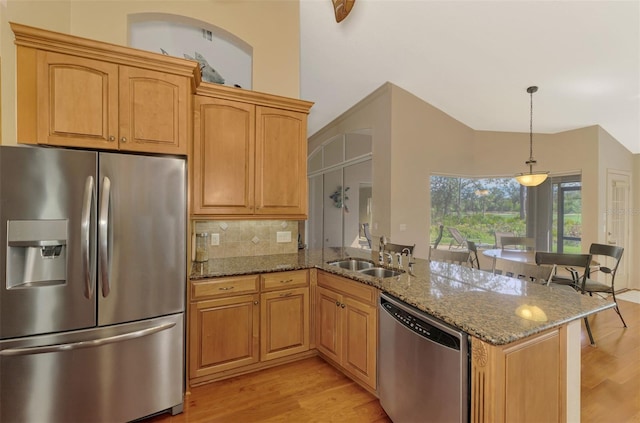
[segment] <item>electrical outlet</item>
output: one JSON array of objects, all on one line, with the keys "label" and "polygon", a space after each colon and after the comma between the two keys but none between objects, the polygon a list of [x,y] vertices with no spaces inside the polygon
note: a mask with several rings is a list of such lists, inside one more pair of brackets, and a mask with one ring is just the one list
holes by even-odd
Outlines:
[{"label": "electrical outlet", "polygon": [[210,237],[210,245],[215,246],[219,246],[220,244],[220,238],[219,233],[212,233]]},{"label": "electrical outlet", "polygon": [[291,231],[278,231],[277,234],[277,243],[286,243],[291,242]]}]

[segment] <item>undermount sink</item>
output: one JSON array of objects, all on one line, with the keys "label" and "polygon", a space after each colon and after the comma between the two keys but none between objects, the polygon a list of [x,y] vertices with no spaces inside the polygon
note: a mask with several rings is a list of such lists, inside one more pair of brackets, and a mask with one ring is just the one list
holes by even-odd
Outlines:
[{"label": "undermount sink", "polygon": [[402,274],[402,272],[385,268],[379,267],[374,267],[358,271],[363,274],[380,278],[384,278],[397,276]]},{"label": "undermount sink", "polygon": [[355,271],[360,271],[364,269],[369,269],[374,267],[374,264],[370,261],[364,259],[350,258],[352,259],[347,259],[329,262],[328,264],[335,266],[340,267],[344,269]]}]

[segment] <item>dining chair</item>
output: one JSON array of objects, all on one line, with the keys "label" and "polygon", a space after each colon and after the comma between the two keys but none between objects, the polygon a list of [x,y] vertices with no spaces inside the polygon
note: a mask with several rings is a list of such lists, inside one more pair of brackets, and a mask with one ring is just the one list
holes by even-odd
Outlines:
[{"label": "dining chair", "polygon": [[531,251],[535,250],[535,239],[526,237],[518,237],[502,236],[501,239],[501,247],[504,251],[504,249],[527,250]]},{"label": "dining chair", "polygon": [[456,250],[458,251],[435,249],[430,246],[429,255],[429,261],[434,261],[450,263],[458,264],[463,265],[470,265],[470,250]]},{"label": "dining chair", "polygon": [[[536,252],[535,257],[537,265],[549,265],[554,266],[554,270],[547,285],[559,288],[570,289],[577,292],[585,293],[584,289],[592,260],[592,254],[576,254],[543,252]],[[595,345],[587,317],[583,317],[591,345]]]},{"label": "dining chair", "polygon": [[529,281],[540,284],[548,284],[554,270],[554,266],[550,265],[539,265],[531,263],[512,261],[514,260],[501,260],[497,260],[494,270],[494,274],[499,274]]},{"label": "dining chair", "polygon": [[495,243],[494,248],[502,248],[502,244],[501,239],[503,237],[512,237],[516,236],[515,232],[501,232],[497,231],[495,232],[494,233],[495,239]]},{"label": "dining chair", "polygon": [[471,267],[474,267],[480,270],[489,271],[490,273],[493,269],[482,269],[480,266],[480,262],[476,243],[472,241],[467,241],[467,247],[470,253],[470,256],[469,261],[471,265]]},{"label": "dining chair", "polygon": [[439,244],[442,239],[443,235],[444,225],[442,224],[439,225],[438,234],[434,242],[433,243],[433,248],[437,248]]},{"label": "dining chair", "polygon": [[453,239],[451,241],[449,245],[449,249],[456,248],[467,248],[467,241],[457,229],[453,227],[447,227],[447,228]]},{"label": "dining chair", "polygon": [[[617,312],[625,328],[627,327],[626,323],[620,312],[616,298],[614,284],[616,273],[625,248],[617,246],[594,243],[590,247],[589,253],[591,254],[594,261],[601,263],[593,270],[590,268],[585,282],[582,287],[582,294],[588,293],[592,297],[593,293],[604,294],[611,294],[615,304],[614,310]],[[591,274],[598,271],[602,272],[604,281],[600,281],[593,278]],[[605,265],[609,262],[611,262],[610,267]]]}]

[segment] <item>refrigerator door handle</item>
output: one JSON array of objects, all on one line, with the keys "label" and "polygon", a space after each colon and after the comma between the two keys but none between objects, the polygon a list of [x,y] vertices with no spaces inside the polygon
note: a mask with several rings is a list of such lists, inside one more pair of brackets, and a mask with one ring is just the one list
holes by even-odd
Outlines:
[{"label": "refrigerator door handle", "polygon": [[94,273],[91,267],[91,250],[90,246],[91,230],[91,215],[94,197],[94,180],[93,176],[88,176],[85,183],[81,221],[81,254],[83,266],[83,273],[85,281],[85,289],[84,294],[87,299],[91,299],[94,291]]},{"label": "refrigerator door handle", "polygon": [[102,190],[100,210],[99,221],[99,249],[101,276],[102,296],[107,297],[110,291],[110,256],[108,248],[109,246],[108,238],[109,234],[109,218],[111,182],[108,177],[104,177],[102,185]]},{"label": "refrigerator door handle", "polygon": [[69,343],[33,347],[17,348],[12,348],[0,351],[0,356],[16,356],[55,352],[61,352],[83,348],[93,348],[109,344],[131,340],[151,335],[171,328],[175,326],[177,322],[168,322],[156,326],[135,331],[108,337]]}]

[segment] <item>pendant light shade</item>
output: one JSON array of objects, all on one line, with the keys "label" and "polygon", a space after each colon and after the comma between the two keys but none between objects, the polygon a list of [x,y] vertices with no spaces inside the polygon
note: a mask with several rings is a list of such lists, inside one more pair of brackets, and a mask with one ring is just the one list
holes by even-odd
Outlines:
[{"label": "pendant light shade", "polygon": [[533,131],[532,127],[533,117],[533,94],[538,90],[538,86],[532,86],[527,88],[527,91],[530,95],[530,135],[529,139],[530,147],[530,154],[529,159],[524,163],[529,166],[529,172],[516,174],[515,178],[519,184],[527,187],[540,185],[542,183],[547,179],[548,173],[547,171],[541,171],[533,172],[533,166],[537,163],[533,156]]}]

